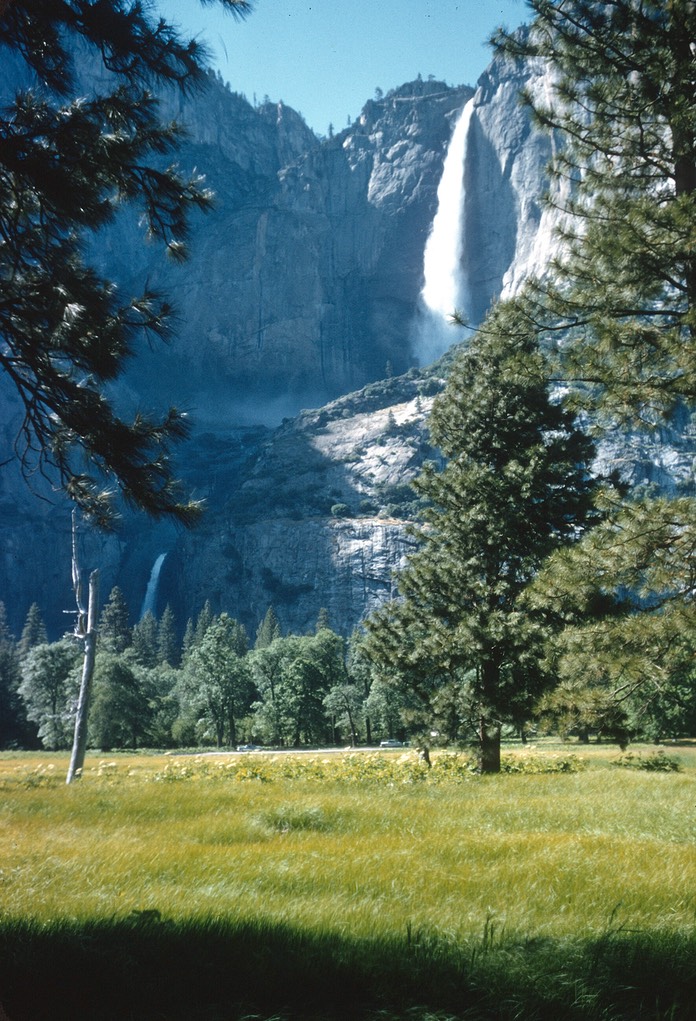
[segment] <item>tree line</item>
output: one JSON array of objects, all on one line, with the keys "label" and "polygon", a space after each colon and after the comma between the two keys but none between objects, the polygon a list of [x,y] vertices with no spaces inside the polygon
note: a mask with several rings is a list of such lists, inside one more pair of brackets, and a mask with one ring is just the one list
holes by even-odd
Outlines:
[{"label": "tree line", "polygon": [[[188,747],[232,748],[246,744],[283,748],[371,745],[385,739],[410,740],[416,746],[468,746],[476,742],[479,720],[471,705],[476,685],[475,671],[452,666],[447,684],[441,674],[427,673],[419,678],[417,656],[408,675],[385,668],[364,629],[356,629],[347,641],[330,627],[326,611],[320,610],[313,634],[283,634],[274,609],[270,606],[252,641],[243,625],[224,612],[215,615],[207,602],[196,618],[188,620],[182,640],[178,635],[174,615],[168,606],[158,619],[149,611],[133,626],[122,591],[115,586],[102,611],[88,724],[88,746],[100,750]],[[4,604],[0,603],[0,749],[68,749],[72,744],[83,648],[71,632],[49,643],[38,604],[31,605],[19,640],[8,629]],[[530,669],[528,686],[520,687],[519,678],[506,676],[498,698],[498,708],[507,723],[506,734],[526,740],[530,733],[556,733],[566,738],[622,740],[627,733],[656,740],[696,731],[696,687],[685,680],[646,713],[638,701],[613,718],[599,700],[578,701],[573,713],[538,699],[545,684]],[[401,644],[404,658],[426,637],[410,625]],[[531,663],[540,645],[530,642],[529,627],[517,637]],[[379,630],[379,615],[369,626]]]},{"label": "tree line", "polygon": [[[269,607],[252,643],[243,625],[224,612],[215,615],[207,602],[195,620],[190,618],[181,641],[169,606],[158,619],[149,611],[134,625],[129,625],[129,610],[120,588],[115,587],[102,611],[88,724],[88,746],[105,750],[144,747],[231,747],[249,743],[283,747],[315,745],[355,744],[405,734],[398,711],[399,695],[374,683],[355,639],[348,642],[330,628],[325,610],[319,613],[314,633],[283,635],[273,607]],[[8,630],[4,606],[0,603],[0,748],[68,749],[72,742],[83,647],[71,633],[49,643],[38,605],[30,607],[19,641]]]}]

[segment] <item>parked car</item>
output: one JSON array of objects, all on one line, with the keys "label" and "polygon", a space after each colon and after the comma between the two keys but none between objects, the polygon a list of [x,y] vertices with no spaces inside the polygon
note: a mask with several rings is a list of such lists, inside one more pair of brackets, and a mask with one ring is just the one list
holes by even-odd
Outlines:
[{"label": "parked car", "polygon": [[388,739],[380,741],[380,748],[398,748],[405,747],[405,743],[395,739]]},{"label": "parked car", "polygon": [[253,744],[245,744],[237,746],[237,752],[249,752],[258,751],[262,750],[261,746]]}]

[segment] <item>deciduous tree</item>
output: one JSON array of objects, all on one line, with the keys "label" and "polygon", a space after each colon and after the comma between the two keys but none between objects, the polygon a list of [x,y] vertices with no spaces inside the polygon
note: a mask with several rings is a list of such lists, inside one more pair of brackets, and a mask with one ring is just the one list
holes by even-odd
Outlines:
[{"label": "deciduous tree", "polygon": [[33,648],[21,664],[22,681],[19,690],[25,706],[28,719],[37,724],[39,737],[46,748],[61,749],[69,747],[72,737],[76,701],[80,678],[81,649],[73,638],[65,638],[58,642],[41,644]]},{"label": "deciduous tree", "polygon": [[208,627],[200,643],[194,647],[186,664],[184,682],[185,699],[203,724],[212,729],[218,748],[225,743],[235,746],[237,739],[237,727],[241,718],[247,714],[253,698],[253,689],[250,669],[246,657],[248,642],[245,630],[240,623],[224,613]]}]

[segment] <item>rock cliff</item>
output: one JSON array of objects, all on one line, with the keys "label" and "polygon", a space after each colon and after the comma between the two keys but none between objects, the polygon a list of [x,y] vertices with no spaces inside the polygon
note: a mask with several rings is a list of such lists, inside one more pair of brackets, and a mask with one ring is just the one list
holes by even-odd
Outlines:
[{"label": "rock cliff", "polygon": [[[190,535],[128,516],[113,536],[84,535],[84,565],[101,567],[104,600],[113,584],[120,584],[134,613],[141,605],[152,564],[165,551],[156,608],[171,602],[181,627],[209,598],[215,610],[225,609],[253,630],[272,603],[285,628],[301,632],[313,626],[319,607],[326,606],[333,627],[346,633],[391,590],[392,574],[410,550],[406,524],[416,508],[408,483],[430,451],[426,419],[433,395],[442,385],[442,368],[415,369],[414,323],[419,314],[424,249],[436,208],[437,188],[454,123],[473,94],[463,173],[465,186],[461,270],[466,278],[470,321],[479,322],[494,297],[514,292],[529,271],[543,267],[554,247],[553,218],[542,206],[551,141],[535,133],[517,99],[520,86],[547,87],[542,68],[503,69],[495,60],[474,89],[418,79],[366,104],[358,121],[334,137],[318,139],[295,112],[281,104],[254,106],[213,78],[205,95],[193,98],[162,97],[166,112],[181,119],[190,131],[180,162],[203,173],[216,194],[215,210],[193,224],[190,262],[176,268],[143,243],[135,218],[126,216],[96,238],[93,256],[127,293],[149,286],[171,292],[180,312],[179,334],[167,349],[142,350],[119,385],[118,398],[130,406],[184,405],[198,422],[195,438],[185,451],[182,472],[210,507],[202,526]],[[0,471],[0,598],[7,604],[13,628],[20,628],[30,603],[38,600],[54,637],[70,624],[70,515],[43,480],[34,480],[42,501],[28,493],[11,463]],[[619,462],[634,479],[677,485],[689,455],[662,444],[649,451],[639,438],[603,450],[604,461]],[[18,423],[10,392],[5,388],[0,415],[1,460],[10,453]]]},{"label": "rock cliff", "polygon": [[203,174],[216,196],[214,213],[196,219],[192,232],[190,261],[180,269],[137,241],[137,224],[127,216],[103,237],[97,256],[105,271],[114,274],[126,291],[135,293],[144,281],[173,295],[181,317],[177,336],[165,352],[144,350],[126,380],[131,398],[161,403],[164,397],[186,406],[210,427],[242,420],[276,422],[304,406],[315,406],[385,375],[389,363],[398,374],[414,363],[407,339],[422,280],[423,250],[436,205],[436,191],[453,119],[473,91],[467,87],[453,89],[435,81],[409,83],[380,100],[368,101],[357,122],[333,138],[317,139],[295,112],[282,104],[253,107],[214,80],[204,96],[182,101],[175,112],[190,132],[180,163]]}]

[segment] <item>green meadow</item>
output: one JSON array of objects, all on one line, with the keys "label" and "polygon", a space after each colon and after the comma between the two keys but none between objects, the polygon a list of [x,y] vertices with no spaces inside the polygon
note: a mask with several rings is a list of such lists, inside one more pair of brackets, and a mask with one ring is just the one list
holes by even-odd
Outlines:
[{"label": "green meadow", "polygon": [[550,748],[509,751],[500,776],[477,776],[465,755],[438,753],[430,770],[412,752],[315,755],[140,755],[87,759],[83,780],[66,788],[67,755],[6,753],[0,757],[0,1003],[10,1021],[54,1019],[372,1019],[683,1019],[696,1017],[696,748],[640,749],[627,758],[611,748]]}]

